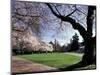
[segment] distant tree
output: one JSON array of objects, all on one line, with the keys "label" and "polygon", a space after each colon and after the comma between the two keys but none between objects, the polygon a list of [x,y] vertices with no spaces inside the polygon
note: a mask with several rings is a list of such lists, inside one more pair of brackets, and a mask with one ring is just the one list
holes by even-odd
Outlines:
[{"label": "distant tree", "polygon": [[62,52],[67,52],[68,48],[68,46],[64,45],[61,47]]},{"label": "distant tree", "polygon": [[62,47],[61,46],[57,40],[55,38],[54,43],[51,41],[48,43],[52,45],[55,52],[60,52]]},{"label": "distant tree", "polygon": [[61,46],[57,40],[55,39],[54,43],[54,47],[55,51],[60,52],[61,50]]},{"label": "distant tree", "polygon": [[51,41],[48,43],[51,44],[53,47],[53,51],[55,48],[55,46],[53,42]]},{"label": "distant tree", "polygon": [[71,44],[71,49],[68,51],[75,51],[79,49],[79,44],[78,40],[79,40],[78,36],[75,32],[75,35],[73,35],[72,40],[70,46]]},{"label": "distant tree", "polygon": [[61,47],[62,47],[58,41],[57,44],[57,48],[58,52],[62,52]]}]

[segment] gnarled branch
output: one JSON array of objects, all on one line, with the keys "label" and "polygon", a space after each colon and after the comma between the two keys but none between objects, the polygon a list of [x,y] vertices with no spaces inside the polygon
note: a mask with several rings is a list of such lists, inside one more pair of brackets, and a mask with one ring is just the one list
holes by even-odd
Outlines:
[{"label": "gnarled branch", "polygon": [[73,14],[76,10],[73,11],[73,12],[66,16],[59,15],[53,10],[52,6],[48,3],[46,3],[47,5],[50,9],[53,14],[54,15],[58,18],[62,20],[63,21],[65,21],[71,23],[72,27],[75,29],[77,29],[83,38],[86,38],[86,34],[87,36],[85,28],[80,24],[76,22],[73,18],[69,17],[69,16]]}]

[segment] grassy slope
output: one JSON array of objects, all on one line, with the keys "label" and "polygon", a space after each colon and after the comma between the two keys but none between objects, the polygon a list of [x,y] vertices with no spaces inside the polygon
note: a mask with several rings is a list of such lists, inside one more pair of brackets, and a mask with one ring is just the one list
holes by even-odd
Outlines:
[{"label": "grassy slope", "polygon": [[21,55],[17,57],[21,57],[31,61],[43,64],[54,67],[59,68],[71,65],[75,63],[76,63],[81,60],[81,57],[67,54],[61,53],[49,53],[45,54],[46,53],[42,54],[37,54],[25,55]]}]

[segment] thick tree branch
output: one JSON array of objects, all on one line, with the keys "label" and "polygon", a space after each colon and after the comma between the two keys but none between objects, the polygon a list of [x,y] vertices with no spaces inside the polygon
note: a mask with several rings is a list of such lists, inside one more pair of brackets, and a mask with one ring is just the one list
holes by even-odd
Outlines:
[{"label": "thick tree branch", "polygon": [[46,3],[48,7],[49,7],[51,11],[55,16],[63,21],[65,21],[71,23],[72,27],[75,29],[77,29],[83,38],[86,38],[86,34],[87,36],[85,28],[81,25],[75,21],[75,20],[70,17],[69,17],[72,13],[73,14],[76,10],[71,13],[70,14],[69,16],[67,14],[67,16],[63,16],[59,15],[55,12],[50,4]]},{"label": "thick tree branch", "polygon": [[53,14],[58,18],[62,17],[60,16],[62,15],[58,15],[53,9],[52,6],[48,3],[46,3],[47,5],[50,9]]}]

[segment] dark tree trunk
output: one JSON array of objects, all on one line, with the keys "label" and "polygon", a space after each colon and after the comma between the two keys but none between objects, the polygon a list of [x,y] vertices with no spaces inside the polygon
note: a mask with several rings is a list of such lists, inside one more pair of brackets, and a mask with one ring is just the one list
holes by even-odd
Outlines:
[{"label": "dark tree trunk", "polygon": [[96,38],[94,37],[93,39],[92,34],[92,32],[93,28],[92,30],[93,25],[93,21],[94,17],[93,18],[95,7],[93,6],[88,6],[88,10],[87,19],[87,33],[85,39],[84,37],[85,45],[85,50],[84,55],[82,59],[82,63],[85,64],[90,65],[88,64],[92,64],[95,60],[96,62],[95,57],[95,53],[94,55],[95,50],[94,47],[95,43],[96,39],[95,41]]},{"label": "dark tree trunk", "polygon": [[95,60],[95,55],[94,42],[92,37],[89,37],[89,38],[85,40],[85,50],[84,55],[82,59],[82,64],[89,65],[95,63],[93,62],[97,60]]}]

